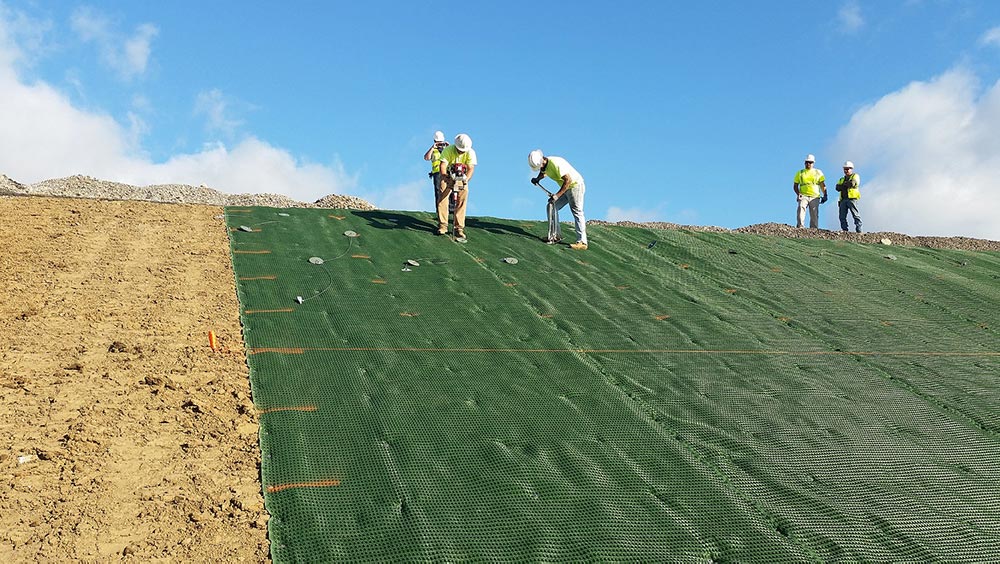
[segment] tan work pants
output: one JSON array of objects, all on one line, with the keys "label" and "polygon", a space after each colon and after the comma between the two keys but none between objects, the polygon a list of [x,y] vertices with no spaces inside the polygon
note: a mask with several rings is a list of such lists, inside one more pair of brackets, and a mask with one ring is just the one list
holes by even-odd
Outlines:
[{"label": "tan work pants", "polygon": [[442,233],[447,231],[448,225],[449,205],[448,201],[453,191],[457,190],[458,199],[454,215],[454,223],[457,231],[460,235],[464,234],[467,197],[468,191],[466,183],[462,182],[457,182],[453,179],[447,176],[442,178],[442,182],[443,186],[439,186],[436,190],[436,201],[438,225],[438,232]]}]

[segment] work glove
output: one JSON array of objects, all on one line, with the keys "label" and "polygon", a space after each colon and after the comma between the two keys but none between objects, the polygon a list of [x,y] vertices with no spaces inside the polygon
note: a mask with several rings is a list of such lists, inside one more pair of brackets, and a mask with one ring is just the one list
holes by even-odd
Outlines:
[{"label": "work glove", "polygon": [[824,193],[820,201],[821,204],[826,203],[828,199],[828,197],[827,193]]},{"label": "work glove", "polygon": [[539,179],[537,178],[532,178],[531,181],[531,183],[535,185],[539,185]]}]

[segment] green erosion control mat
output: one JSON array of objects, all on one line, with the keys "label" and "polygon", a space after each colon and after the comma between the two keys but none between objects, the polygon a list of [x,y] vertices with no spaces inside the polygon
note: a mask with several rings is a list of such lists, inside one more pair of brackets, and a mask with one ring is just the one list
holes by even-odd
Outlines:
[{"label": "green erosion control mat", "polygon": [[434,235],[431,214],[308,209],[228,208],[227,213],[255,404],[261,413],[262,474],[273,558],[279,562],[349,560],[404,561],[858,561],[997,561],[1000,555],[1000,255],[737,235],[594,226],[589,252],[542,244],[543,223],[470,218],[467,245]]}]

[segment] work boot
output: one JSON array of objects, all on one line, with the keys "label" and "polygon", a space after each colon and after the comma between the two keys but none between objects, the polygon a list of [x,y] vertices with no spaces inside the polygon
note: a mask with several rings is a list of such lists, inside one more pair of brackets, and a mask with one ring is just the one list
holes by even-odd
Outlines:
[{"label": "work boot", "polygon": [[448,227],[444,226],[442,228],[440,225],[436,232],[436,235],[441,236],[446,235],[447,233],[447,228]]},{"label": "work boot", "polygon": [[574,250],[587,250],[588,248],[588,244],[583,242],[576,242],[572,244],[571,243],[570,248]]}]

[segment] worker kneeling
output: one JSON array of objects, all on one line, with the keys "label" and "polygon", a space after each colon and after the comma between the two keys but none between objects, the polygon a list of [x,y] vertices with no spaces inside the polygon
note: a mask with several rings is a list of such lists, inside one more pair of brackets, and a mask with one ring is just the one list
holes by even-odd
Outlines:
[{"label": "worker kneeling", "polygon": [[537,149],[528,154],[529,167],[540,172],[531,182],[540,186],[541,179],[547,176],[560,184],[560,190],[554,194],[550,194],[547,209],[549,228],[547,244],[556,244],[562,240],[558,211],[569,204],[572,213],[577,234],[577,241],[569,246],[576,250],[586,250],[588,246],[584,209],[585,183],[582,175],[563,158],[556,156],[544,156],[541,150]]},{"label": "worker kneeling", "polygon": [[472,148],[472,139],[465,133],[456,136],[455,143],[444,148],[440,155],[439,183],[436,193],[436,205],[438,224],[437,235],[445,235],[448,229],[449,201],[454,194],[456,199],[454,209],[454,225],[456,239],[464,242],[466,238],[465,229],[465,220],[469,181],[472,177],[477,163],[476,153]]}]

